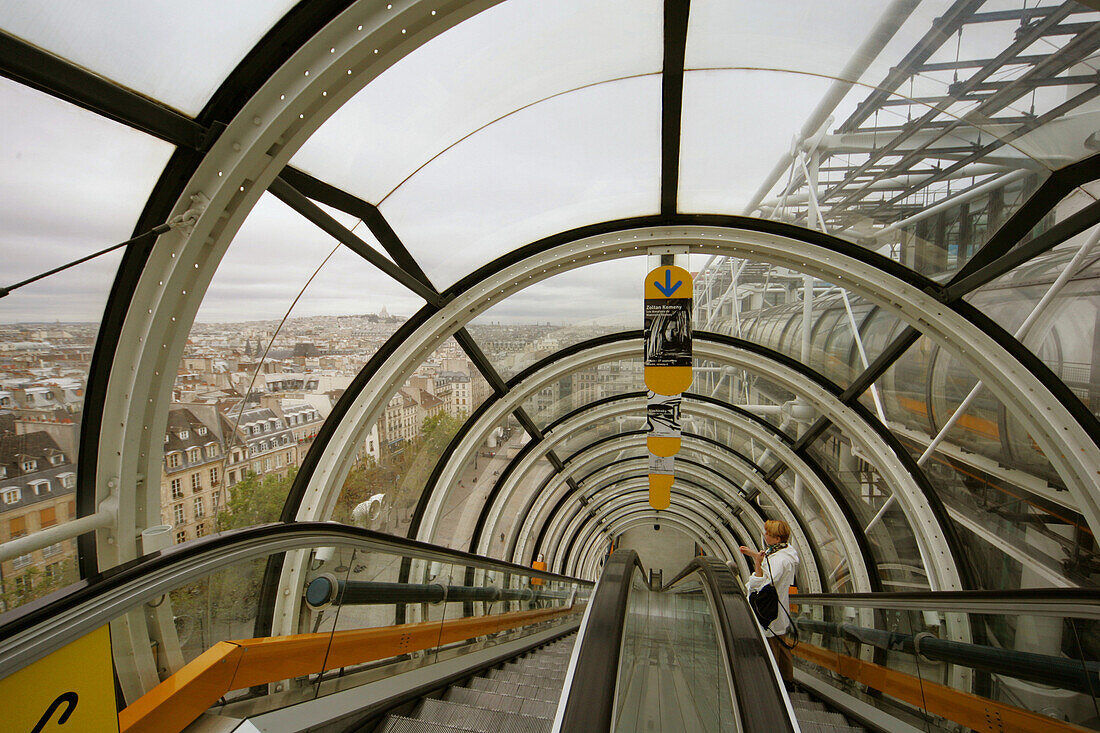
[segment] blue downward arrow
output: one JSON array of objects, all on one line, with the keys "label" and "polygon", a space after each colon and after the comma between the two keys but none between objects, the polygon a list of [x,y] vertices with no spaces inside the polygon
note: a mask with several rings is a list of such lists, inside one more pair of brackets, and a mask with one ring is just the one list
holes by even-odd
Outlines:
[{"label": "blue downward arrow", "polygon": [[682,280],[678,281],[673,285],[671,282],[671,269],[666,270],[666,280],[664,286],[658,281],[654,281],[654,285],[662,292],[665,297],[671,297],[674,292],[681,286],[683,282]]}]

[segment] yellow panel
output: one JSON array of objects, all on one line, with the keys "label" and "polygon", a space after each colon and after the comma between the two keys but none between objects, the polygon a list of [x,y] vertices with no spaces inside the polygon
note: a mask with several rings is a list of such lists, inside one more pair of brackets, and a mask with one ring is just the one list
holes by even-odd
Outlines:
[{"label": "yellow panel", "polygon": [[682,442],[681,438],[665,437],[647,437],[647,443],[648,451],[657,456],[666,457],[675,455],[680,451]]},{"label": "yellow panel", "polygon": [[118,731],[109,628],[105,625],[0,681],[0,700],[4,701],[4,729],[14,731],[51,730],[76,731]]},{"label": "yellow panel", "polygon": [[693,381],[693,367],[675,366],[645,366],[644,371],[644,379],[646,387],[653,392],[664,395],[675,395],[686,391],[691,385]]},{"label": "yellow panel", "polygon": [[649,474],[649,502],[652,508],[659,510],[666,510],[670,505],[671,493],[674,477],[670,475],[658,474]]},{"label": "yellow panel", "polygon": [[675,266],[660,266],[650,271],[646,276],[644,298],[648,299],[667,298],[693,298],[693,283],[690,273],[683,268]]},{"label": "yellow panel", "polygon": [[[663,342],[659,335],[663,332],[658,326],[656,334],[647,333],[648,349],[654,349],[656,354],[667,353],[666,363],[661,364],[661,358],[647,351],[647,364],[644,368],[644,378],[647,389],[662,395],[677,395],[688,389],[692,383],[693,378],[690,360],[690,312],[693,289],[692,278],[687,270],[674,266],[661,266],[650,271],[646,276],[644,288],[644,298],[646,302],[646,323],[650,322],[651,308],[664,309],[672,308],[680,316],[654,314],[652,318],[667,319],[664,323],[680,336],[669,336],[663,341],[667,348],[674,348],[671,354],[658,345]],[[686,334],[686,341],[679,350],[667,345],[678,343],[678,339],[684,339]],[[686,323],[680,320],[686,316]]]}]

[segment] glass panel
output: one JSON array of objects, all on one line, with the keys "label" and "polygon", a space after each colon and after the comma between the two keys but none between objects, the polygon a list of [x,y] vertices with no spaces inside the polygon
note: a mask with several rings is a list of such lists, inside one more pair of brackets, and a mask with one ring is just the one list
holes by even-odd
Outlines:
[{"label": "glass panel", "polygon": [[[977,576],[992,588],[1039,587],[1066,582],[1090,584],[1087,559],[1077,546],[1092,533],[1083,518],[1071,507],[1053,468],[1019,421],[987,389],[982,389],[936,450],[923,463],[926,474],[963,537],[976,537],[988,544],[992,554],[974,552]],[[921,338],[878,384],[893,428],[915,458],[924,455],[929,444],[977,381],[958,361]],[[926,386],[933,396],[930,404],[924,393]],[[865,404],[870,401],[868,395],[861,396]],[[909,385],[919,385],[916,393]]]},{"label": "glass panel", "polygon": [[[1,286],[8,287],[129,238],[140,211],[173,147],[4,79],[0,81],[0,130],[5,142],[0,162],[0,259],[4,263]],[[0,542],[25,536],[75,519],[78,452],[86,386],[100,322],[122,252],[115,251],[14,290],[0,302]],[[6,610],[35,599],[77,580],[76,540],[70,538],[5,562],[0,570],[0,605]]]},{"label": "glass panel", "polygon": [[449,490],[432,542],[457,549],[465,549],[469,547],[475,526],[489,494],[497,483],[501,474],[530,439],[513,415],[509,415],[493,428],[471,457],[460,469],[456,486]]},{"label": "glass panel", "polygon": [[[981,729],[988,716],[1018,720],[1021,727],[1037,730],[1075,729],[1094,725],[1096,706],[1094,684],[1096,672],[1095,621],[1030,614],[1024,601],[1018,613],[1000,615],[977,613],[854,609],[799,603],[798,620],[801,641],[794,651],[797,664],[816,677],[911,725],[938,730],[961,728]],[[961,703],[976,696],[983,700],[978,706]]]},{"label": "glass panel", "polygon": [[638,330],[642,325],[642,286],[646,270],[646,261],[641,256],[596,264],[573,270],[535,284],[497,304],[471,322],[468,328],[504,379],[509,379],[527,367],[561,349],[608,333]]},{"label": "glass panel", "polygon": [[15,3],[0,6],[0,24],[5,30],[63,58],[195,117],[225,78],[274,23],[296,4],[291,0],[241,2],[228,4],[207,0],[177,5],[154,5],[136,0],[113,3],[109,11],[100,4],[68,0],[47,5]]},{"label": "glass panel", "polygon": [[690,71],[684,74],[684,85],[678,210],[685,212],[713,212],[743,214],[754,194],[776,163],[790,148],[791,136],[808,116],[828,88],[830,81],[820,77],[754,70],[750,71]]},{"label": "glass panel", "polygon": [[900,591],[929,590],[927,575],[912,526],[897,502],[892,500],[893,491],[875,467],[855,454],[848,440],[834,427],[830,427],[823,436],[808,447],[809,453],[833,478],[856,519],[859,528],[866,536],[884,591]]},{"label": "glass panel", "polygon": [[[178,543],[219,530],[277,521],[297,469],[333,405],[371,356],[424,302],[270,195],[265,195],[251,212],[220,265],[204,297],[179,368],[165,437],[161,489],[161,522],[174,526],[173,539]],[[379,247],[363,225],[345,218],[344,222],[369,244]],[[433,396],[429,408],[438,407]]]},{"label": "glass panel", "polygon": [[[486,9],[445,34],[435,38],[379,76],[326,122],[294,158],[294,164],[371,202],[379,203],[428,162],[482,129],[543,99],[612,79],[659,73],[662,67],[662,11],[656,0],[611,0],[594,4],[576,0],[545,3],[534,0],[511,0]],[[651,106],[646,116],[656,125],[657,108]]]},{"label": "glass panel", "polygon": [[[393,675],[512,640],[578,619],[590,592],[590,584],[534,577],[510,567],[475,567],[372,543],[348,545],[343,537],[337,546],[299,548],[291,552],[249,557],[170,590],[155,599],[138,594],[124,617],[134,635],[147,633],[160,680],[199,679],[219,687],[210,697],[211,713],[239,719],[385,679]],[[267,571],[304,561],[304,601],[289,636],[269,631],[271,619],[260,613],[265,595],[273,590],[262,585]],[[147,689],[123,670],[119,675],[131,706]],[[227,678],[210,672],[226,659],[234,654],[235,671]],[[112,635],[117,654],[127,653],[125,635]],[[151,703],[154,727],[157,723],[156,703]]]},{"label": "glass panel", "polygon": [[[1094,249],[1075,265],[1075,273],[1046,305],[1020,341],[1064,382],[1078,398],[1096,414],[1100,416],[1100,363],[1096,362],[1100,339],[1100,291],[1095,287],[1100,270]],[[1020,267],[969,295],[967,300],[1008,332],[1015,335],[1082,245],[1083,235],[1052,252]]]},{"label": "glass panel", "polygon": [[517,247],[558,232],[586,224],[632,216],[657,213],[659,202],[660,77],[643,77],[590,87],[554,98],[525,109],[462,141],[421,169],[380,205],[383,214],[436,284],[446,286],[486,262]]},{"label": "glass panel", "polygon": [[[523,408],[541,428],[545,428],[558,419],[572,411],[603,398],[644,390],[643,368],[641,359],[618,359],[588,366],[569,373],[546,385],[523,402]],[[644,416],[644,407],[638,414]]]},{"label": "glass panel", "polygon": [[430,356],[389,402],[380,420],[369,430],[355,465],[345,481],[333,513],[334,519],[394,534],[406,534],[413,511],[436,464],[465,420],[491,393],[489,385],[452,339],[448,340]]}]

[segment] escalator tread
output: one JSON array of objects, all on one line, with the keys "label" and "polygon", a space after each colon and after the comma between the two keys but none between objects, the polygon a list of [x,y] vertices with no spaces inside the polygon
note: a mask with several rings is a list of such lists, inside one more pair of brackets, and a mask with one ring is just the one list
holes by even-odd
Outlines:
[{"label": "escalator tread", "polygon": [[390,715],[377,730],[382,733],[549,733],[560,696],[575,636],[571,635],[520,657],[501,667],[491,670],[444,691],[441,699],[424,698],[410,716]]}]

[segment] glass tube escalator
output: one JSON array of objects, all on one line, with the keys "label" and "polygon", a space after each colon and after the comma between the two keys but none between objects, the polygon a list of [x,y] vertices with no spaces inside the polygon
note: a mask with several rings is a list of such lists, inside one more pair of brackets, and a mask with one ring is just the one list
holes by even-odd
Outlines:
[{"label": "glass tube escalator", "polygon": [[[578,628],[593,583],[329,522],[267,525],[223,534],[156,552],[103,576],[90,579],[0,617],[0,695],[12,713],[4,727],[9,730],[70,730],[172,733],[176,731],[371,729],[391,711],[416,703],[424,696],[566,639]],[[547,726],[551,722],[558,695],[535,707]]]}]

